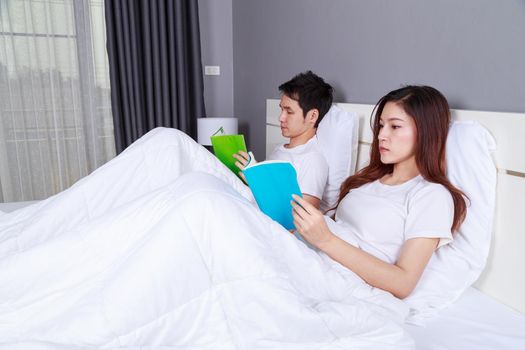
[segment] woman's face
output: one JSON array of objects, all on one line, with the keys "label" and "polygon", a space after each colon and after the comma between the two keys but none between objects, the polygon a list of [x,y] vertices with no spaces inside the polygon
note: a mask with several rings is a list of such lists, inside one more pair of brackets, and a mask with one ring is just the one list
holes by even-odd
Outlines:
[{"label": "woman's face", "polygon": [[415,165],[415,153],[417,138],[417,131],[414,119],[405,112],[404,109],[394,102],[387,102],[380,117],[380,130],[378,135],[380,156],[381,156],[381,162],[385,164],[400,164],[406,162],[413,162]]}]

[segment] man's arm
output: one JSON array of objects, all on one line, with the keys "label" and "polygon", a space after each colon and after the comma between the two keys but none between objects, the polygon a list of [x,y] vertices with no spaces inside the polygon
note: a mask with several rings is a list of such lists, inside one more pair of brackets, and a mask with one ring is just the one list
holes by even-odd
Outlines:
[{"label": "man's arm", "polygon": [[314,196],[312,196],[308,194],[303,193],[302,195],[304,200],[305,200],[311,204],[317,209],[321,208],[320,207],[320,199]]},{"label": "man's arm", "polygon": [[302,192],[303,198],[317,209],[319,209],[321,201],[328,179],[328,166],[324,157],[320,154],[316,154],[312,153],[303,158],[294,165],[296,168],[298,175],[298,181]]}]

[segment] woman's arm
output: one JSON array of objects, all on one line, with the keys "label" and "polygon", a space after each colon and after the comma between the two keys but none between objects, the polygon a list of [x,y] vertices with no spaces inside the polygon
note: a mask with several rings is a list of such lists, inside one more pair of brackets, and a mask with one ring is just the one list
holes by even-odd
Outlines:
[{"label": "woman's arm", "polygon": [[364,251],[349,244],[332,233],[328,228],[321,212],[299,197],[293,196],[296,203],[292,201],[294,223],[299,233],[310,243],[324,252],[333,259],[353,271],[369,284],[375,287],[385,290],[402,299],[408,296],[416,286],[426,266],[439,242],[439,238],[415,238],[407,240],[402,247],[400,255],[395,264],[390,264]]},{"label": "woman's arm", "polygon": [[435,238],[418,238],[407,240],[403,246],[399,258],[395,264],[390,264],[366,252],[347,243],[334,235],[332,240],[323,244],[318,247],[334,260],[353,271],[369,284],[375,287],[388,291],[398,298],[402,299],[406,297],[412,292],[420,278],[438,243],[439,239]]}]

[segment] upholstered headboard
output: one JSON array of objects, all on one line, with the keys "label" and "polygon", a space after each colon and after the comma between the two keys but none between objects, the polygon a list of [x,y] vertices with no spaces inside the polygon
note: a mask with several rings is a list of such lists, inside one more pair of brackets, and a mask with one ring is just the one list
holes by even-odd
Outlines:
[{"label": "upholstered headboard", "polygon": [[[453,120],[475,120],[484,126],[496,140],[497,148],[493,155],[497,168],[498,176],[496,213],[492,243],[486,268],[475,284],[477,288],[505,304],[525,314],[525,273],[521,270],[525,263],[525,222],[522,218],[525,214],[525,157],[522,153],[525,149],[525,113],[511,113],[459,110],[452,110]],[[370,127],[370,119],[374,105],[337,103],[340,108],[357,113],[360,119],[359,132],[359,144],[357,164],[358,169],[367,163],[369,156],[372,135]],[[279,100],[269,99],[267,103],[266,114],[266,150],[267,156],[276,145],[286,140],[281,136],[278,119],[280,111]]]}]

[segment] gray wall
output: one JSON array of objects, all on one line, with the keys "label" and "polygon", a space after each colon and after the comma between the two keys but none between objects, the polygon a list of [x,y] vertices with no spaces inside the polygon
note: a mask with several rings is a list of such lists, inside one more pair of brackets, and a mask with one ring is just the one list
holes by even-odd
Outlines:
[{"label": "gray wall", "polygon": [[322,76],[335,87],[337,102],[374,103],[387,92],[407,83],[432,85],[442,91],[448,98],[452,108],[504,111],[525,112],[525,0],[519,0],[337,0],[233,0],[234,109],[248,138],[250,148],[255,150],[257,159],[264,157],[265,133],[265,98],[279,98],[277,86],[300,71],[310,69]]},{"label": "gray wall", "polygon": [[233,64],[232,21],[232,0],[198,0],[201,44],[202,63],[204,72],[204,65],[220,66],[221,72],[221,76],[204,76],[204,96],[207,116],[234,116],[233,95]]}]

